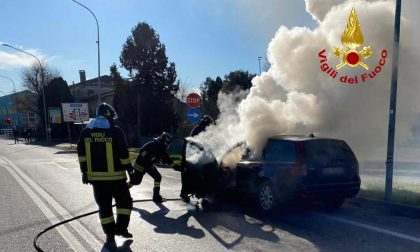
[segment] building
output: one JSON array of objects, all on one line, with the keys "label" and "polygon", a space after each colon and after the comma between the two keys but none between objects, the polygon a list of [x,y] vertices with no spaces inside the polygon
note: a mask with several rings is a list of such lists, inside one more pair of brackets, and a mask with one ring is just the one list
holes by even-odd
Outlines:
[{"label": "building", "polygon": [[98,105],[98,95],[100,95],[100,101],[113,105],[114,93],[114,86],[112,81],[112,77],[105,75],[100,77],[100,85],[98,85],[98,78],[87,80],[86,79],[85,71],[80,69],[79,73],[80,77],[80,82],[69,86],[70,91],[74,98],[75,102],[88,103],[90,117],[95,117],[95,111]]},{"label": "building", "polygon": [[[25,127],[37,128],[40,121],[38,115],[37,101],[38,95],[33,92],[25,90],[25,91],[18,92],[0,97],[0,124],[1,128],[7,128],[13,126],[17,126],[20,128],[27,128]],[[11,118],[10,125],[7,121],[7,118]]]}]

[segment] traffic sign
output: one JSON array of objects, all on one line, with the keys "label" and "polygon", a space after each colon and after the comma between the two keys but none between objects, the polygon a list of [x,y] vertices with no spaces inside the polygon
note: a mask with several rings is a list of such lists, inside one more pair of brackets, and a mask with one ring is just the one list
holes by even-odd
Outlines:
[{"label": "traffic sign", "polygon": [[193,123],[197,123],[199,120],[201,116],[201,111],[199,109],[195,108],[190,108],[189,110],[188,108],[187,117],[189,122]]},{"label": "traffic sign", "polygon": [[89,119],[88,103],[62,103],[63,119],[64,122],[79,122],[88,121]]},{"label": "traffic sign", "polygon": [[201,100],[201,98],[199,94],[195,93],[190,93],[186,98],[186,102],[188,106],[192,108],[196,108],[200,106]]}]

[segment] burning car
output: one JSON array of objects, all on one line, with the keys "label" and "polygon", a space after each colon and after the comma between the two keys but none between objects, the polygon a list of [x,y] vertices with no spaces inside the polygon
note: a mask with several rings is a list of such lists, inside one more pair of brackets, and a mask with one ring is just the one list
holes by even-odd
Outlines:
[{"label": "burning car", "polygon": [[287,205],[300,200],[311,201],[315,200],[323,202],[329,208],[339,208],[346,198],[354,197],[360,190],[359,166],[356,156],[344,140],[311,136],[303,136],[281,135],[273,136],[268,139],[260,157],[256,158],[245,143],[239,143],[231,148],[217,161],[214,155],[203,146],[195,142],[186,140],[184,147],[183,158],[191,186],[191,192],[199,197],[215,192],[222,192],[228,190],[240,193],[238,195],[252,196],[261,210],[268,211],[275,209],[278,205]]}]

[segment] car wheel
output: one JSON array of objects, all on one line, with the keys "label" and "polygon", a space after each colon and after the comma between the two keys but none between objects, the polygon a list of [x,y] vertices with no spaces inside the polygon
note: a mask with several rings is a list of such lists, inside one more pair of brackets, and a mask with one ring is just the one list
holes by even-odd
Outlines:
[{"label": "car wheel", "polygon": [[271,183],[267,181],[265,181],[260,184],[258,193],[257,197],[259,207],[261,210],[266,212],[274,209],[277,203],[274,189]]},{"label": "car wheel", "polygon": [[323,203],[326,209],[329,210],[336,210],[340,208],[344,202],[344,199],[342,198],[335,198],[333,199],[327,199],[323,201]]}]

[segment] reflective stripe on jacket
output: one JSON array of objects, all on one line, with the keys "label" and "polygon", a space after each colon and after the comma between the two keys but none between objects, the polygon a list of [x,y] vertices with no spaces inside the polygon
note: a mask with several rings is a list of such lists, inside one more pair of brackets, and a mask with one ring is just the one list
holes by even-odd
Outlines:
[{"label": "reflective stripe on jacket", "polygon": [[81,132],[77,147],[81,171],[87,173],[88,181],[126,180],[126,170],[132,167],[131,166],[128,150],[124,135],[122,131],[119,127],[114,126],[107,129],[99,128],[86,128]]}]

